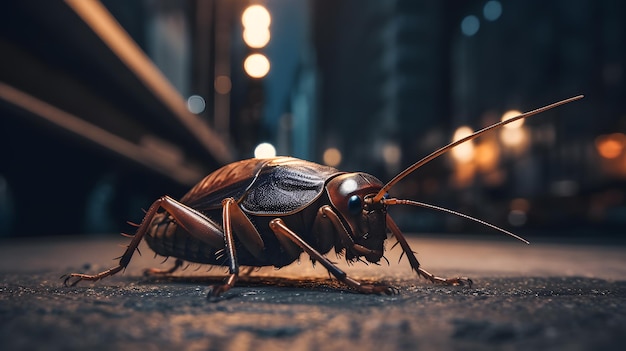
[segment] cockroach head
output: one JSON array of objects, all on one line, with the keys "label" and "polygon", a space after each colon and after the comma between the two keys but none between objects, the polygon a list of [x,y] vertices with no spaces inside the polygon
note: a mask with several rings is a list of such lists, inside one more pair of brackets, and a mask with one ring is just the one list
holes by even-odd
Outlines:
[{"label": "cockroach head", "polygon": [[373,176],[365,173],[345,173],[332,178],[327,184],[326,189],[331,204],[338,214],[342,224],[350,238],[343,238],[347,258],[363,256],[370,262],[378,262],[383,254],[383,245],[387,236],[386,221],[386,207],[382,201],[373,204],[371,200],[383,186],[382,182]]}]

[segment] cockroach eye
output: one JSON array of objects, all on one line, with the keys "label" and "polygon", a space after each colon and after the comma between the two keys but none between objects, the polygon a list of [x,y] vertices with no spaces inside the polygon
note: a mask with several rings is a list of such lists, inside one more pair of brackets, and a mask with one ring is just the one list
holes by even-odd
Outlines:
[{"label": "cockroach eye", "polygon": [[355,195],[354,195],[349,198],[348,203],[348,208],[349,212],[356,215],[357,214],[362,210],[362,202],[359,196]]}]

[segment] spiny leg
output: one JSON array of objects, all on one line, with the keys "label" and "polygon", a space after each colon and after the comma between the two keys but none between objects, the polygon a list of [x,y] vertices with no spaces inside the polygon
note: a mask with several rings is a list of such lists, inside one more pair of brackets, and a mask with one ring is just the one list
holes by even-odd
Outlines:
[{"label": "spiny leg", "polygon": [[227,203],[223,203],[223,224],[225,247],[225,251],[229,261],[229,275],[223,284],[219,285],[217,284],[211,286],[207,296],[217,296],[231,289],[234,285],[238,277],[239,271],[239,267],[235,250],[234,240],[231,223],[230,212],[229,213],[230,204],[226,202]]},{"label": "spiny leg", "polygon": [[183,265],[184,261],[181,259],[176,259],[175,263],[174,264],[171,268],[167,269],[151,268],[144,270],[144,275],[149,276],[162,275],[166,275],[171,274],[178,270]]},{"label": "spiny leg", "polygon": [[464,277],[444,278],[436,276],[421,268],[419,263],[413,252],[401,231],[390,216],[387,214],[387,226],[397,240],[403,250],[403,254],[406,255],[412,269],[420,276],[429,280],[434,283],[440,283],[448,285],[461,286],[468,285],[470,288],[473,283],[471,279]]},{"label": "spiny leg", "polygon": [[223,224],[225,253],[229,261],[229,275],[223,284],[211,286],[208,295],[215,297],[231,289],[237,281],[239,274],[239,265],[237,260],[237,256],[234,237],[235,233],[244,247],[257,259],[263,260],[264,256],[264,244],[262,239],[257,230],[233,198],[227,198],[222,201],[223,211]]},{"label": "spiny leg", "polygon": [[393,288],[386,286],[382,286],[362,283],[347,276],[347,274],[340,269],[307,243],[298,235],[289,228],[286,225],[282,219],[276,218],[270,222],[270,227],[276,236],[283,236],[287,238],[304,250],[313,260],[321,264],[334,276],[340,281],[352,288],[362,293],[374,293],[378,294],[383,293],[390,295],[396,292]]},{"label": "spiny leg", "polygon": [[123,255],[120,258],[118,265],[97,274],[92,275],[77,273],[71,273],[62,277],[66,286],[74,286],[81,280],[96,281],[117,273],[125,268],[129,263],[134,253],[144,236],[148,231],[150,225],[159,209],[162,208],[173,217],[177,224],[191,235],[208,244],[216,248],[223,247],[223,239],[221,233],[221,229],[212,221],[201,213],[167,196],[163,196],[154,202],[147,211],[140,225]]},{"label": "spiny leg", "polygon": [[64,286],[74,286],[82,280],[96,281],[115,274],[124,269],[129,263],[134,253],[146,232],[154,216],[161,206],[163,199],[159,199],[152,204],[146,213],[136,233],[124,253],[120,258],[118,265],[97,274],[92,275],[79,273],[71,273],[63,276],[60,278],[64,278]]},{"label": "spiny leg", "polygon": [[245,276],[247,277],[251,275],[257,267],[252,266],[249,266],[245,267],[241,267],[240,276]]}]

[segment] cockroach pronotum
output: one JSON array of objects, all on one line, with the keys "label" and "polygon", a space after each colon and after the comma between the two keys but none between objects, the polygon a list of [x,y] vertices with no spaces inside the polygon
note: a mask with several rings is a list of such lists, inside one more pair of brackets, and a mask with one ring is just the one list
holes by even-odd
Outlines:
[{"label": "cockroach pronotum", "polygon": [[517,116],[489,126],[439,149],[402,171],[386,184],[369,174],[342,172],[334,168],[290,157],[242,160],[225,166],[208,175],[178,201],[168,196],[161,197],[150,206],[126,250],[120,258],[118,265],[94,275],[72,273],[64,276],[64,284],[71,287],[83,280],[96,281],[119,272],[127,267],[142,238],[157,255],[176,258],[175,265],[169,270],[149,269],[152,274],[169,274],[181,267],[185,261],[202,264],[228,266],[229,273],[223,283],[211,286],[208,296],[218,296],[233,287],[238,277],[240,266],[262,267],[267,266],[283,267],[297,260],[304,251],[315,262],[319,262],[337,279],[358,292],[394,294],[397,290],[391,286],[363,283],[351,278],[324,256],[333,248],[337,254],[343,254],[348,261],[366,260],[375,264],[384,258],[384,243],[390,233],[398,242],[412,269],[420,276],[433,282],[454,285],[472,285],[470,278],[440,278],[423,269],[399,228],[387,212],[388,206],[405,205],[423,207],[454,214],[490,227],[528,243],[517,235],[483,221],[455,211],[420,202],[389,197],[388,192],[395,184],[417,169],[456,146],[504,125],[582,98],[581,94]]}]

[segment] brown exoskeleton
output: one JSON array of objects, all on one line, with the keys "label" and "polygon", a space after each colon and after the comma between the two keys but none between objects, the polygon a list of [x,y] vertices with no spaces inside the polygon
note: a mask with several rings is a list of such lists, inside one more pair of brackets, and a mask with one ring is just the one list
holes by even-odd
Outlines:
[{"label": "brown exoskeleton", "polygon": [[458,215],[483,224],[525,241],[512,233],[472,217],[447,209],[415,201],[390,198],[385,194],[399,181],[420,167],[454,147],[501,126],[512,122],[582,98],[577,96],[517,116],[487,127],[437,150],[404,170],[386,184],[366,173],[346,173],[333,168],[289,157],[244,160],[227,165],[208,175],[179,200],[164,196],[155,201],[147,211],[132,240],[116,266],[95,275],[72,273],[65,276],[64,284],[73,286],[82,280],[95,281],[117,273],[127,267],[142,238],[159,255],[177,257],[175,266],[167,271],[153,270],[154,273],[170,273],[181,267],[184,261],[206,264],[228,266],[229,274],[223,284],[212,286],[209,296],[217,296],[233,287],[238,277],[240,266],[268,266],[283,267],[297,260],[303,251],[313,260],[320,263],[336,278],[351,288],[363,293],[394,293],[394,287],[362,283],[351,278],[323,255],[333,248],[338,253],[343,252],[348,261],[364,259],[376,263],[383,258],[384,244],[389,232],[396,238],[414,271],[419,275],[433,282],[455,285],[472,285],[469,278],[440,278],[423,269],[408,244],[402,232],[387,213],[388,206],[402,204],[430,208]]}]

